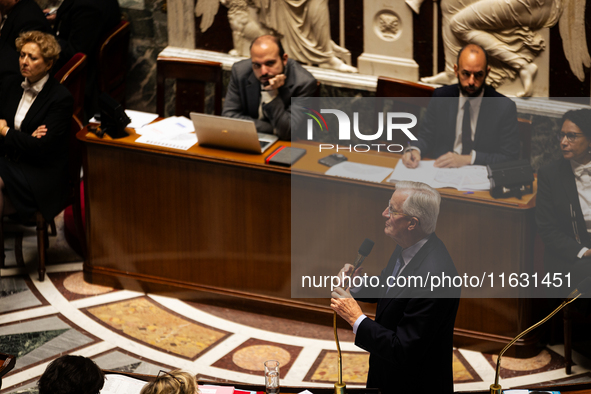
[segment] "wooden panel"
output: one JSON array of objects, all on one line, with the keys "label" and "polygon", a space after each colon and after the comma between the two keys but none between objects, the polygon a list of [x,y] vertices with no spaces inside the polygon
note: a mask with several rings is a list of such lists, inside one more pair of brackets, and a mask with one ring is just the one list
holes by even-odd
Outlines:
[{"label": "wooden panel", "polygon": [[[186,160],[89,145],[88,152],[92,159],[88,166],[89,236],[92,246],[89,263],[101,267],[194,283],[201,283],[224,288],[289,297],[289,288],[283,285],[290,280],[283,275],[290,270],[290,227],[289,196],[290,181],[288,175],[267,173]],[[121,163],[126,163],[124,171],[119,171]]]}]

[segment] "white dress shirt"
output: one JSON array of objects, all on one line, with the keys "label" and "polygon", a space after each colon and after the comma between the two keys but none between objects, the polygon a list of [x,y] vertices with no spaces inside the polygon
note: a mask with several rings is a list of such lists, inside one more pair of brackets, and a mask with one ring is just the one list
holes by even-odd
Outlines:
[{"label": "white dress shirt", "polygon": [[[580,203],[586,226],[586,230],[591,234],[591,187],[588,186],[591,185],[591,162],[584,165],[572,160],[570,162],[574,175]],[[578,258],[582,258],[584,253],[589,249],[584,246],[578,254]]]},{"label": "white dress shirt", "polygon": [[[484,88],[478,97],[469,98],[463,95],[460,90],[458,112],[456,118],[456,136],[453,149],[454,153],[461,154],[462,152],[462,130],[464,111],[464,107],[466,100],[470,100],[470,105],[471,135],[472,141],[474,141],[476,126],[484,92]],[[470,154],[471,156],[471,164],[475,163],[476,151],[472,150]],[[408,146],[404,151],[415,150],[421,152],[419,148],[414,146]]]},{"label": "white dress shirt", "polygon": [[[476,97],[468,97],[463,95],[460,90],[458,111],[456,119],[456,138],[454,144],[454,152],[458,154],[462,154],[462,132],[465,100],[469,100],[470,106],[471,139],[474,141],[476,128],[484,90]],[[472,149],[471,154],[471,164],[474,164],[476,152]]]},{"label": "white dress shirt", "polygon": [[38,81],[32,84],[29,83],[28,79],[25,79],[21,85],[24,91],[14,118],[14,126],[15,130],[20,131],[21,124],[29,110],[39,93],[43,88],[45,84],[49,78],[49,73],[42,78]]}]

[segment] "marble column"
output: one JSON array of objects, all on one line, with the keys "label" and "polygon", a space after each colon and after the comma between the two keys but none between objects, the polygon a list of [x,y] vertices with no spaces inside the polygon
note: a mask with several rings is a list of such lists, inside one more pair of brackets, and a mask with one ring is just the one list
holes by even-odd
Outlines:
[{"label": "marble column", "polygon": [[168,44],[171,46],[189,49],[195,49],[195,17],[194,12],[195,4],[195,0],[168,0],[167,4],[168,22]]},{"label": "marble column", "polygon": [[410,81],[418,81],[418,66],[413,57],[413,25],[412,10],[405,2],[398,0],[364,0],[364,52],[358,59],[358,68],[360,73],[378,76],[386,76],[398,78]]}]

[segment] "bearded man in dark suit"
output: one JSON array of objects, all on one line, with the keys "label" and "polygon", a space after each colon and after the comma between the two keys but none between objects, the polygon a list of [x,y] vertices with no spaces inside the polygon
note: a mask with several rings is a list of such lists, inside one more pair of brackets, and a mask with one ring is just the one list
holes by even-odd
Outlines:
[{"label": "bearded man in dark suit", "polygon": [[411,141],[411,146],[405,149],[402,160],[406,167],[416,168],[423,157],[430,156],[436,159],[435,167],[461,167],[467,165],[484,165],[519,159],[520,143],[516,107],[515,103],[485,83],[489,70],[487,53],[479,45],[469,44],[460,51],[457,62],[454,69],[460,83],[439,88],[434,91],[418,134],[417,141]]},{"label": "bearded man in dark suit", "polygon": [[251,46],[251,59],[242,60],[233,65],[229,84],[223,107],[222,116],[244,119],[253,120],[259,133],[276,134],[281,140],[289,140],[291,136],[291,97],[311,97],[315,94],[317,87],[316,79],[298,63],[288,58],[278,38],[266,35],[254,40]]}]

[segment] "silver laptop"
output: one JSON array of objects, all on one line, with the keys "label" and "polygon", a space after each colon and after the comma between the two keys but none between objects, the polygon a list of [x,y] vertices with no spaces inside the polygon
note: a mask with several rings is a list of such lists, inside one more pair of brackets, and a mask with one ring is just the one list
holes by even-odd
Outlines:
[{"label": "silver laptop", "polygon": [[191,112],[190,117],[193,122],[199,145],[203,145],[251,152],[261,154],[267,150],[274,142],[278,140],[277,136],[269,134],[257,133],[254,121],[224,117]]}]

